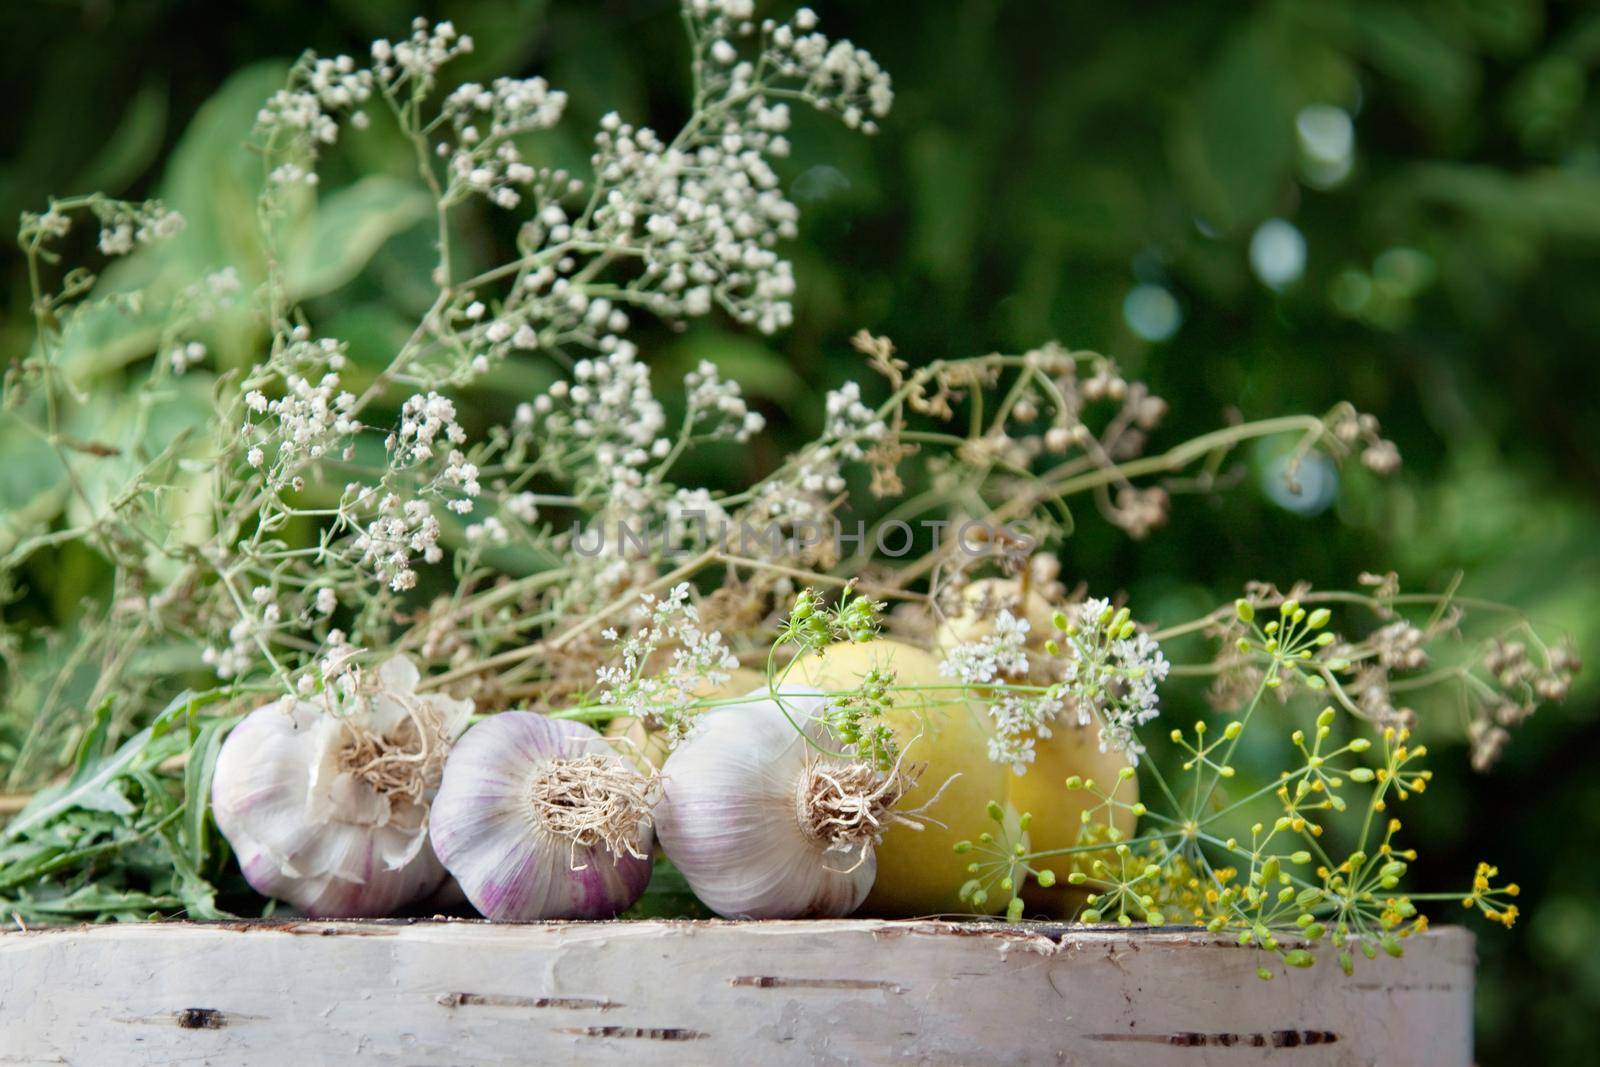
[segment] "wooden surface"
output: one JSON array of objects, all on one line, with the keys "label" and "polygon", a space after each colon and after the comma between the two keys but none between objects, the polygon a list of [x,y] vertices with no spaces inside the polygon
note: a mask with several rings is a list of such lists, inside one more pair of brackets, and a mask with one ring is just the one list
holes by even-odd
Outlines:
[{"label": "wooden surface", "polygon": [[0,1063],[138,1064],[499,1063],[1000,1064],[1470,1064],[1474,941],[1464,929],[1442,928],[1409,940],[1403,960],[1381,956],[1346,979],[1327,952],[1310,971],[1271,965],[1276,977],[1264,983],[1253,972],[1269,956],[1195,930],[1109,932],[1066,926],[863,921],[594,923],[501,925],[462,921],[296,922],[118,925],[0,932]]}]

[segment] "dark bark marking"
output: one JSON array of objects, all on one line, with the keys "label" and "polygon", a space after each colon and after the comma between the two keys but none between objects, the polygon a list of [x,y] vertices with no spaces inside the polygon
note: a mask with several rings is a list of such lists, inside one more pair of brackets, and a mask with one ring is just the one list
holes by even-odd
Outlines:
[{"label": "dark bark marking", "polygon": [[1160,1044],[1178,1047],[1230,1047],[1243,1044],[1252,1047],[1288,1048],[1338,1043],[1340,1036],[1332,1031],[1309,1030],[1280,1030],[1268,1032],[1240,1033],[1223,1032],[1215,1033],[1188,1031],[1160,1034],[1126,1034],[1104,1033],[1087,1035],[1090,1040],[1116,1042],[1136,1042]]},{"label": "dark bark marking", "polygon": [[210,1008],[186,1008],[175,1013],[175,1019],[178,1027],[186,1029],[208,1029],[215,1030],[224,1028],[228,1022],[227,1016],[219,1010]]},{"label": "dark bark marking", "polygon": [[584,1037],[637,1039],[654,1040],[673,1042],[703,1039],[710,1037],[707,1033],[685,1028],[654,1028],[615,1026],[591,1026],[587,1027],[563,1029],[561,1032]]},{"label": "dark bark marking", "polygon": [[736,976],[729,981],[731,985],[737,987],[871,990],[876,989],[898,994],[905,991],[903,987],[889,981],[857,979],[799,978],[773,976]]},{"label": "dark bark marking", "polygon": [[606,999],[575,997],[537,997],[503,994],[459,992],[441,994],[436,1000],[442,1005],[451,1008],[471,1005],[604,1011],[623,1006],[619,1003]]}]

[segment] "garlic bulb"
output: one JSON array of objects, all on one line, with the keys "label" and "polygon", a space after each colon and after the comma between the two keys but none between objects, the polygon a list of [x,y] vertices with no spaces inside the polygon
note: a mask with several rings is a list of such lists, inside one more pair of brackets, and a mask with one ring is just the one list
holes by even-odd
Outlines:
[{"label": "garlic bulb", "polygon": [[430,834],[435,852],[479,912],[492,920],[589,919],[613,917],[642,895],[651,873],[650,809],[656,798],[654,781],[643,776],[588,725],[526,712],[504,712],[482,721],[465,734],[450,755],[432,812]]},{"label": "garlic bulb", "polygon": [[821,722],[826,701],[816,689],[784,690],[782,707],[763,688],[750,693],[747,702],[706,711],[663,765],[663,798],[656,810],[656,827],[664,851],[703,903],[723,917],[770,919],[846,916],[856,909],[871,890],[877,870],[876,846],[883,827],[897,819],[891,810],[907,786],[897,771],[886,775],[865,764],[827,756],[837,745]]},{"label": "garlic bulb", "polygon": [[436,890],[446,874],[426,844],[428,808],[450,745],[470,716],[473,703],[436,694],[417,695],[418,672],[411,662],[397,656],[368,676],[352,670],[318,699],[285,698],[252,712],[229,734],[218,756],[213,781],[213,812],[218,827],[234,849],[247,882],[264,895],[280,898],[315,917],[386,916]]}]

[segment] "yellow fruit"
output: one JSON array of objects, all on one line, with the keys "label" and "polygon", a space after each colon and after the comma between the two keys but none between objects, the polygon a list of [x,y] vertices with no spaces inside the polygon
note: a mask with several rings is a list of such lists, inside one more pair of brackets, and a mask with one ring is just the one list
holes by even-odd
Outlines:
[{"label": "yellow fruit", "polygon": [[[1008,809],[1031,815],[1026,841],[1033,852],[1077,846],[1084,811],[1099,804],[1098,798],[1087,790],[1069,791],[1064,782],[1073,775],[1093,780],[1103,793],[1118,785],[1118,773],[1130,764],[1121,752],[1100,752],[1097,728],[1078,725],[1067,713],[1053,728],[1052,736],[1035,742],[1035,760],[1021,776],[1006,770],[1006,798]],[[1004,607],[1029,621],[1028,650],[1037,651],[1054,632],[1051,605],[1035,592],[1023,597],[1020,583],[1009,579],[986,579],[969,585],[963,597],[973,610],[948,620],[940,629],[935,642],[943,650],[994,634],[994,605]],[[1066,876],[1072,869],[1072,854],[1040,861],[1036,866],[1053,870],[1058,876],[1054,887],[1047,889],[1029,880],[1024,894],[1028,914],[1044,913],[1069,918],[1081,905],[1086,891],[1067,886]],[[1136,821],[1131,812],[1117,808],[1109,823],[1123,835],[1132,835]],[[1130,805],[1139,799],[1137,778],[1121,783],[1114,796]]]},{"label": "yellow fruit", "polygon": [[[1031,851],[1071,848],[1078,843],[1082,813],[1100,802],[1089,790],[1068,791],[1064,781],[1073,775],[1093,780],[1100,792],[1113,793],[1120,802],[1137,803],[1139,793],[1137,778],[1118,783],[1118,773],[1129,764],[1125,756],[1117,751],[1100,752],[1097,729],[1065,721],[1055,724],[1051,738],[1037,740],[1034,761],[1022,776],[1008,771],[1008,801],[1020,813],[1031,813],[1027,836]],[[1074,857],[1066,855],[1038,861],[1036,868],[1053,870],[1057,876],[1056,886],[1046,889],[1030,880],[1024,896],[1028,914],[1045,913],[1066,919],[1082,905],[1085,892],[1066,885]],[[1132,835],[1136,820],[1131,812],[1118,808],[1109,822],[1123,835]],[[1096,817],[1104,823],[1106,811]]]},{"label": "yellow fruit", "polygon": [[[981,709],[963,698],[937,690],[925,693],[899,693],[885,716],[910,763],[924,765],[917,784],[896,807],[911,811],[931,800],[948,780],[949,785],[925,814],[945,824],[927,823],[921,831],[902,825],[889,826],[877,851],[878,872],[874,886],[862,910],[867,913],[903,917],[974,910],[958,896],[973,854],[956,855],[954,844],[997,829],[986,813],[989,803],[1002,800],[1009,770],[987,759],[987,732]],[[950,686],[951,680],[939,673],[937,657],[919,648],[888,639],[839,644],[799,661],[786,680],[833,691],[856,688],[874,666],[893,672],[896,685]],[[994,911],[1005,907],[1004,894],[994,893],[983,910]]]},{"label": "yellow fruit", "polygon": [[[604,730],[604,735],[614,741],[614,746],[626,757],[633,759],[643,771],[647,767],[660,768],[669,753],[662,733],[647,731],[642,722],[630,716],[623,716],[612,720]],[[696,690],[695,696],[707,699],[718,699],[741,696],[755,689],[766,687],[766,678],[764,672],[746,668],[737,668],[729,672],[729,680],[719,685],[704,684]]]}]

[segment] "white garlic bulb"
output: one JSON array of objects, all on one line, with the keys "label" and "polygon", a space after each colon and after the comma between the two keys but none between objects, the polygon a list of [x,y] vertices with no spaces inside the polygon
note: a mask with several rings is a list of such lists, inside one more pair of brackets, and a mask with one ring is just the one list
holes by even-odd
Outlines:
[{"label": "white garlic bulb", "polygon": [[473,703],[437,694],[417,695],[418,670],[409,660],[396,656],[368,675],[353,671],[318,699],[287,697],[251,713],[229,734],[217,758],[212,788],[213,814],[252,887],[318,917],[386,916],[438,889],[446,874],[426,844],[428,811],[450,745],[467,723]]},{"label": "white garlic bulb", "polygon": [[766,919],[846,916],[858,908],[871,889],[876,873],[875,847],[906,784],[900,775],[827,754],[838,746],[821,721],[826,702],[818,690],[784,690],[781,708],[765,688],[750,693],[747,702],[706,711],[663,765],[663,798],[656,810],[657,833],[665,853],[704,904],[723,917]]},{"label": "white garlic bulb", "polygon": [[629,907],[644,891],[651,875],[653,839],[650,822],[657,787],[587,725],[527,712],[504,712],[483,720],[466,733],[450,755],[432,812],[430,834],[435,852],[479,912],[491,920],[592,919],[612,917]]}]

